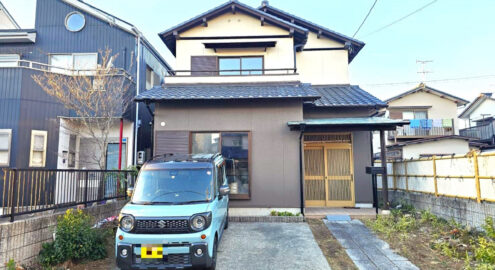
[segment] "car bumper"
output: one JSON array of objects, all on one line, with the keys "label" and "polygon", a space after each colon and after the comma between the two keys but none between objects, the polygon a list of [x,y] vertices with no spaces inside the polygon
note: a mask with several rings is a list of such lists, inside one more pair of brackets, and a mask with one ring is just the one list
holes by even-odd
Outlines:
[{"label": "car bumper", "polygon": [[[180,269],[194,267],[200,268],[209,267],[211,264],[211,254],[209,242],[209,236],[201,240],[201,234],[209,235],[208,230],[200,233],[182,234],[136,234],[126,233],[118,229],[116,237],[116,258],[117,266],[122,269]],[[141,245],[145,244],[159,245],[163,247],[163,258],[157,259],[141,258]],[[197,255],[197,249],[201,249],[201,256]],[[127,256],[123,256],[123,249],[126,249]],[[123,240],[118,239],[119,235],[123,235]]]}]

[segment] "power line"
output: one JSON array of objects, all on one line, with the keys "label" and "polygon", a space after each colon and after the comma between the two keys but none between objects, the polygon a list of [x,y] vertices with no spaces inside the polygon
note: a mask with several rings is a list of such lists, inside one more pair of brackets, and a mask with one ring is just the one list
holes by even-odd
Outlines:
[{"label": "power line", "polygon": [[433,0],[427,4],[400,18],[378,29],[374,31],[369,33],[361,38],[366,37],[383,30],[405,19],[419,12],[429,6],[438,1],[439,0]]},{"label": "power line", "polygon": [[372,11],[378,0],[375,0],[373,4],[369,10],[367,14],[362,22],[352,37],[354,38],[358,32],[364,24],[367,19]]},{"label": "power line", "polygon": [[[450,78],[440,79],[428,80],[424,81],[425,83],[430,82],[434,82],[455,81],[465,80],[478,79],[489,78],[494,77],[495,79],[495,74],[491,74],[493,75],[481,75],[464,77]],[[394,85],[413,84],[417,84],[417,81],[406,81],[402,82],[398,82],[378,83],[371,83],[368,84],[366,83],[362,85],[375,86],[389,86]]]}]

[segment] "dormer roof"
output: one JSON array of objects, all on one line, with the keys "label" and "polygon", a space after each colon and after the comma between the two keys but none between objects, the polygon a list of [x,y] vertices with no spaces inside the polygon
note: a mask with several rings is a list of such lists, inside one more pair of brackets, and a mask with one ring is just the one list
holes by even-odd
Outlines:
[{"label": "dormer roof", "polygon": [[303,45],[306,43],[308,34],[308,29],[267,13],[234,0],[232,0],[223,4],[198,15],[158,34],[165,44],[175,57],[176,53],[176,39],[180,38],[178,34],[200,25],[206,25],[208,21],[223,14],[230,12],[232,13],[239,12],[260,19],[261,22],[266,22],[272,25],[279,27],[288,31],[294,36],[295,45],[301,44]]},{"label": "dormer roof", "polygon": [[365,43],[356,39],[350,37],[334,31],[322,26],[302,18],[294,15],[282,10],[276,8],[268,4],[268,1],[263,1],[262,5],[258,9],[287,21],[295,24],[305,28],[312,32],[316,33],[319,37],[321,35],[333,40],[335,40],[344,44],[350,44],[349,60],[349,64],[353,59],[365,45]]},{"label": "dormer roof", "polygon": [[457,106],[461,106],[466,104],[470,102],[469,101],[453,95],[428,86],[423,83],[422,83],[415,87],[415,88],[402,93],[386,100],[384,101],[388,103],[397,100],[406,96],[412,94],[419,92],[424,92],[436,95],[442,98],[445,98],[450,100],[457,104]]}]

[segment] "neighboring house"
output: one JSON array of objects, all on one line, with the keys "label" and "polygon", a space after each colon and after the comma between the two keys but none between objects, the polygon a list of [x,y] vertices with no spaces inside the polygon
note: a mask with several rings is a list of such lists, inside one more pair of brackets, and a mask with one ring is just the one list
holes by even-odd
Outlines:
[{"label": "neighboring house", "polygon": [[482,93],[472,102],[464,110],[458,117],[466,122],[465,126],[468,127],[460,130],[460,135],[472,138],[474,142],[487,144],[491,148],[495,147],[495,99],[492,95],[492,93]]},{"label": "neighboring house", "polygon": [[365,174],[365,167],[371,165],[371,129],[393,129],[404,121],[371,117],[386,104],[355,85],[349,85],[348,65],[362,48],[364,43],[272,7],[265,0],[258,10],[237,1],[230,1],[158,34],[176,58],[176,69],[166,76],[164,85],[141,93],[134,100],[155,105],[155,137],[154,150],[156,154],[173,153],[189,154],[211,152],[221,152],[227,160],[227,171],[231,192],[231,210],[239,214],[268,214],[268,208],[274,208],[298,211],[311,206],[344,207],[370,207],[372,202],[372,184],[370,175]]},{"label": "neighboring house", "polygon": [[469,138],[456,135],[450,135],[446,136],[430,137],[421,139],[401,141],[387,146],[387,157],[390,159],[406,159],[426,157],[465,154],[469,152],[470,150]]},{"label": "neighboring house", "polygon": [[20,29],[20,27],[8,11],[0,1],[0,29]]},{"label": "neighboring house", "polygon": [[[133,96],[160,83],[160,79],[170,68],[165,61],[133,25],[81,1],[73,0],[53,0],[49,1],[37,1],[36,10],[35,29],[0,29],[0,167],[23,168],[68,169],[93,169],[99,167],[95,164],[88,164],[82,156],[92,151],[87,138],[78,134],[72,134],[63,124],[79,117],[48,95],[32,80],[32,75],[47,72],[60,72],[69,75],[75,70],[96,68],[101,62],[98,52],[107,48],[120,55],[111,63],[115,67],[127,71],[130,85],[129,94]],[[136,151],[147,151],[149,156],[151,149],[151,128],[149,124],[152,118],[150,112],[144,107],[133,104],[125,114],[116,116],[115,124],[112,128],[111,139],[107,146],[107,155],[104,167],[108,169],[118,168],[119,118],[124,117],[123,150],[123,167],[134,164]],[[0,5],[1,23],[5,25],[4,15],[9,13]]]},{"label": "neighboring house", "polygon": [[[410,124],[399,127],[394,131],[389,131],[387,144],[389,153],[387,158],[405,158],[418,157],[422,155],[437,154],[454,154],[466,153],[469,149],[464,152],[465,146],[457,147],[460,141],[465,141],[464,138],[459,138],[459,122],[457,116],[457,111],[459,107],[466,105],[468,101],[445,92],[433,88],[422,83],[412,89],[386,100],[388,106],[386,113],[390,119],[399,119],[408,120]],[[414,148],[414,151],[401,151],[406,145],[410,148]],[[412,155],[406,154],[406,152],[415,153]],[[375,147],[375,153],[379,149]],[[435,147],[431,148],[434,143]]]}]

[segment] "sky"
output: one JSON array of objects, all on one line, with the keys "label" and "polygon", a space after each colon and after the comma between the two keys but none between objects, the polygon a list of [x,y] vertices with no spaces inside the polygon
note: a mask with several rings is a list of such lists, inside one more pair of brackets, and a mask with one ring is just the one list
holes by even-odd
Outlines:
[{"label": "sky", "polygon": [[[382,99],[394,96],[417,86],[421,79],[417,60],[432,60],[424,69],[431,72],[426,75],[426,84],[434,88],[471,100],[483,92],[495,92],[495,54],[492,50],[495,43],[495,0],[438,0],[420,11],[380,31],[375,31],[432,2],[432,0],[378,0],[369,17],[355,37],[367,44],[349,65],[351,84],[358,84],[364,89]],[[158,33],[225,2],[224,0],[85,0],[89,3],[135,25],[173,67],[175,60],[166,47],[158,37]],[[268,4],[351,37],[359,26],[375,0],[270,0]],[[1,0],[22,28],[34,28],[34,18],[35,0]],[[260,6],[261,0],[239,0],[244,3],[256,7]]]}]

